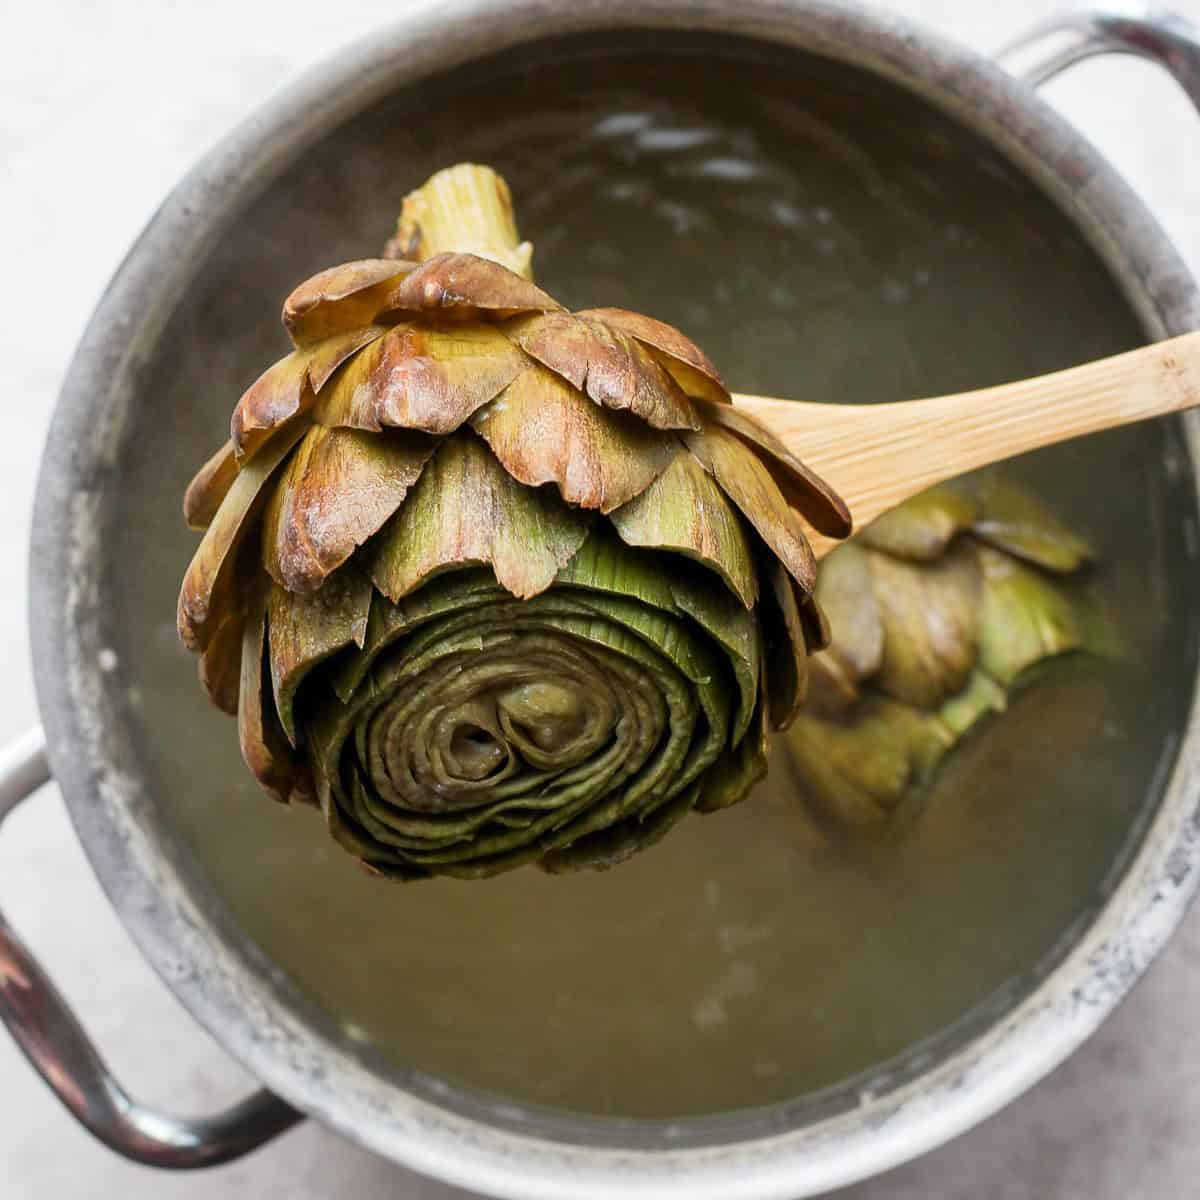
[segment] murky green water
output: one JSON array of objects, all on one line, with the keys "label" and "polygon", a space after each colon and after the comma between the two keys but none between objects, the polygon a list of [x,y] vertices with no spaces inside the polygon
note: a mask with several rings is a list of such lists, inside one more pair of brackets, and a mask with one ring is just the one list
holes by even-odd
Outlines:
[{"label": "murky green water", "polygon": [[1105,273],[1063,220],[988,149],[910,100],[818,62],[742,61],[711,49],[666,61],[631,51],[472,77],[418,99],[401,96],[322,146],[246,214],[236,237],[225,240],[172,329],[173,351],[147,367],[147,435],[129,450],[127,498],[112,551],[118,663],[136,699],[160,799],[200,872],[263,953],[364,1052],[516,1098],[596,1112],[662,1117],[763,1104],[822,1088],[905,1052],[1035,969],[1097,902],[1155,791],[1188,702],[1195,660],[1193,563],[1183,558],[1189,491],[1175,433],[1157,424],[1034,455],[1014,469],[1094,541],[1103,563],[1092,586],[1123,624],[1127,661],[1064,664],[1019,698],[1009,715],[953,758],[919,827],[898,845],[857,853],[812,848],[780,771],[741,809],[687,821],[656,849],[608,874],[549,878],[528,870],[480,884],[385,885],[362,876],[309,811],[283,811],[262,798],[241,767],[233,722],[208,709],[172,627],[176,587],[195,542],[177,519],[181,487],[219,437],[239,391],[283,345],[274,314],[291,283],[330,261],[372,254],[388,233],[402,193],[449,160],[492,161],[511,181],[540,281],[570,305],[627,304],[677,323],[708,349],[737,389],[833,401],[877,401],[963,389],[1066,365],[1134,345],[1142,336]]}]

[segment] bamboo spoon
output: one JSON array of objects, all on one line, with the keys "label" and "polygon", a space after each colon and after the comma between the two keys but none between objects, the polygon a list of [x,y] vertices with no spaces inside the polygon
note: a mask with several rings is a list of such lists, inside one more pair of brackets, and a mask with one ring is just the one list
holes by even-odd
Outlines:
[{"label": "bamboo spoon", "polygon": [[[859,406],[790,401],[747,395],[734,395],[734,402],[769,428],[844,497],[858,529],[921,490],[975,469],[1050,444],[1200,406],[1200,330],[1117,355],[1047,375],[968,392],[914,401]],[[837,541],[812,532],[809,538],[818,557],[838,545]],[[1098,494],[1110,482],[1097,480]]]}]

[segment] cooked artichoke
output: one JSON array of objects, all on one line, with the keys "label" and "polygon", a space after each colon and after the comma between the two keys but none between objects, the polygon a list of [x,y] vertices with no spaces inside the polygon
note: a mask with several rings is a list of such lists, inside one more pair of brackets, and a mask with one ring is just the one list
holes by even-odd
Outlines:
[{"label": "cooked artichoke", "polygon": [[840,499],[770,434],[734,409],[717,369],[677,328],[618,308],[568,312],[528,278],[529,248],[519,244],[506,185],[488,169],[464,165],[439,174],[406,200],[390,257],[338,265],[304,282],[287,298],[282,317],[295,348],[248,387],[233,413],[230,439],[197,474],[184,500],[188,523],[207,530],[182,584],[178,626],[214,702],[238,716],[242,751],[250,770],[276,799],[318,803],[334,837],[374,873],[405,879],[441,874],[482,877],[532,861],[551,871],[612,864],[652,842],[684,814],[736,804],[764,772],[766,729],[787,727],[803,702],[807,650],[821,645],[823,625],[812,595],[816,570],[804,523],[829,536],[846,536],[850,518]]},{"label": "cooked artichoke", "polygon": [[930,489],[883,516],[822,560],[815,595],[832,628],[831,644],[811,660],[809,704],[783,739],[807,811],[824,829],[882,829],[922,791],[945,756],[986,713],[1005,710],[1010,691],[1027,670],[1048,658],[1097,644],[1097,625],[1085,599],[1067,583],[1092,557],[1087,544],[1043,509],[1032,497],[994,477]]}]

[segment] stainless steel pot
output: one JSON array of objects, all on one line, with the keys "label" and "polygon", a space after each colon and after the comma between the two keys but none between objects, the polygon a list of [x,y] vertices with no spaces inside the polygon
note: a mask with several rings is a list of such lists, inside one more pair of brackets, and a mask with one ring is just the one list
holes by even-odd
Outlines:
[{"label": "stainless steel pot", "polygon": [[[426,8],[343,53],[264,109],[206,157],[168,198],[112,282],[80,345],[61,395],[39,483],[32,556],[32,628],[39,699],[48,734],[32,733],[0,757],[0,819],[53,775],[61,785],[79,835],[107,893],[142,950],[192,1014],[270,1089],[206,1121],[180,1121],[140,1107],[117,1084],[29,950],[0,917],[0,1014],[34,1066],[78,1119],[119,1153],[167,1168],[212,1165],[243,1154],[309,1114],[399,1162],[478,1190],[511,1197],[800,1197],[863,1178],[931,1148],[980,1121],[1051,1070],[1089,1035],[1121,999],[1168,938],[1200,882],[1200,714],[1194,714],[1176,756],[1163,802],[1104,908],[1040,985],[998,1023],[919,1075],[859,1098],[857,1106],[819,1119],[779,1110],[737,1118],[664,1123],[583,1119],[524,1111],[423,1083],[402,1089],[327,1039],[283,993],[274,975],[205,907],[150,796],[121,706],[108,703],[98,606],[103,517],[121,478],[113,465],[132,411],[143,402],[138,375],[193,273],[249,200],[320,137],[397,87],[483,55],[551,36],[611,29],[700,30],[748,36],[821,54],[875,72],[923,96],[987,138],[1046,191],[1096,248],[1151,337],[1200,326],[1200,291],[1144,208],[1103,160],[1023,84],[988,62],[889,17],[813,0],[447,0],[435,14]],[[1092,12],[1041,27],[1019,44],[1039,59],[1028,77],[1037,82],[1093,53],[1134,52],[1163,63],[1200,105],[1200,35],[1177,17]],[[1200,421],[1183,423],[1195,473],[1200,454]]]}]

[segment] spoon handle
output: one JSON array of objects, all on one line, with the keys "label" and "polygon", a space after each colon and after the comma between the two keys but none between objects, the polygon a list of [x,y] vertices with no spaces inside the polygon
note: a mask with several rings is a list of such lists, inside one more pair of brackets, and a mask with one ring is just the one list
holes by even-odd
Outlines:
[{"label": "spoon handle", "polygon": [[[858,529],[909,497],[933,485],[975,469],[1050,444],[1200,405],[1200,330],[1121,354],[1042,376],[978,390],[920,400],[868,405],[845,405],[787,401],[755,396],[734,396],[735,403],[767,426],[845,498]],[[814,534],[814,548],[819,555],[837,544]],[[1115,482],[1097,479],[1098,493]]]}]

